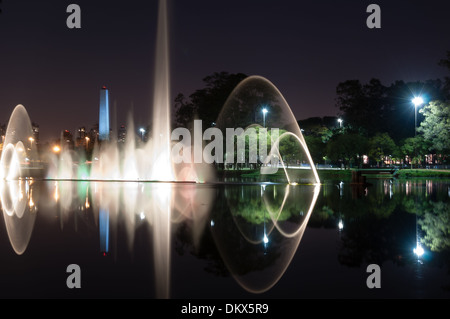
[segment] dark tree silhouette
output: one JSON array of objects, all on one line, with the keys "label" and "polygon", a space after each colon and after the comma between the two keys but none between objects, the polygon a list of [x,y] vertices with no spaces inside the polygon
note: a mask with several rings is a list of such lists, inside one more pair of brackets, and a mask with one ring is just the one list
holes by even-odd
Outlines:
[{"label": "dark tree silhouette", "polygon": [[176,96],[175,101],[175,126],[180,127],[185,127],[190,128],[195,119],[199,119],[203,121],[203,129],[205,129],[212,126],[226,101],[233,90],[239,83],[247,77],[247,75],[241,73],[233,74],[226,72],[217,72],[204,78],[205,88],[197,90],[187,98],[181,93]]},{"label": "dark tree silhouette", "polygon": [[[446,58],[439,61],[439,65],[446,68],[449,72],[450,70],[450,51],[447,51],[446,56]],[[450,98],[450,77],[446,76],[448,77],[445,77],[445,84],[444,88],[446,92],[446,99],[449,100]]]}]

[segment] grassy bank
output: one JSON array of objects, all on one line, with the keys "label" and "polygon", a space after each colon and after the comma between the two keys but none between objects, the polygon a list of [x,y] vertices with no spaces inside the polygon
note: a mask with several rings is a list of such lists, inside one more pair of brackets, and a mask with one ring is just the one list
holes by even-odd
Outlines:
[{"label": "grassy bank", "polygon": [[[341,180],[351,179],[352,174],[350,170],[317,170],[320,179],[343,179]],[[261,175],[259,170],[246,170],[242,171],[227,171],[227,176],[232,176],[246,178],[259,178]],[[291,177],[292,175],[294,178],[303,178],[301,177],[307,178],[312,173],[308,170],[304,170],[292,169],[287,169]],[[268,175],[272,178],[284,177],[285,173],[283,169],[280,168],[275,174]]]},{"label": "grassy bank", "polygon": [[411,178],[424,177],[446,178],[450,178],[450,170],[427,169],[401,169],[394,174],[396,178],[403,179]]},{"label": "grassy bank", "polygon": [[[368,178],[396,178],[400,179],[417,178],[450,178],[450,170],[426,169],[401,169],[392,174],[377,174],[373,172],[367,175],[363,173]],[[320,180],[331,179],[351,180],[353,169],[338,170],[328,169],[321,169],[317,170]],[[234,171],[227,171],[226,176],[240,177],[245,178],[260,178],[260,170],[236,170]],[[270,176],[272,177],[284,177],[284,169],[279,169],[277,173]],[[305,171],[301,172],[301,170],[288,170],[295,175],[308,173]]]}]

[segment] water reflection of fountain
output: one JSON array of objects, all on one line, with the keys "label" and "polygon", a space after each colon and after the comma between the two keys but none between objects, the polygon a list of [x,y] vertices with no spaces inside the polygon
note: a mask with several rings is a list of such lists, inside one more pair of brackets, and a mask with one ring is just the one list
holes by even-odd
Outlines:
[{"label": "water reflection of fountain", "polygon": [[3,215],[10,243],[16,254],[21,255],[25,252],[29,243],[34,226],[36,217],[37,207],[33,195],[32,186],[33,180],[18,181],[0,181],[0,195],[2,208],[4,213]]},{"label": "water reflection of fountain", "polygon": [[[269,185],[261,189],[258,208],[252,203],[239,202],[240,192],[239,188],[229,186],[225,193],[228,199],[228,204],[234,225],[222,218],[218,217],[211,222],[213,237],[223,260],[234,278],[243,288],[252,293],[262,293],[272,288],[284,274],[297,250],[320,192],[320,184],[314,186],[304,185]],[[233,226],[237,228],[239,236],[232,236],[232,230]],[[250,215],[243,213],[249,204],[254,208],[248,211]],[[255,197],[245,196],[247,200]],[[247,186],[248,190],[252,191],[251,186]]]}]

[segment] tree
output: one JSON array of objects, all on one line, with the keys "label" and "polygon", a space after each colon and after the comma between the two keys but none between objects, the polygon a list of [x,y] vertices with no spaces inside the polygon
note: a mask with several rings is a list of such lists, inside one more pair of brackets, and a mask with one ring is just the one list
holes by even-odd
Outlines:
[{"label": "tree", "polygon": [[314,163],[318,163],[322,162],[326,152],[326,145],[322,140],[322,138],[317,136],[307,135],[308,136],[304,136],[305,141],[308,148],[311,156]]},{"label": "tree", "polygon": [[379,133],[372,137],[369,141],[369,151],[368,153],[369,157],[375,159],[377,163],[377,167],[381,163],[379,162],[384,160],[387,156],[391,156],[397,152],[397,147],[395,143],[387,133]]},{"label": "tree", "polygon": [[[409,137],[415,136],[415,108],[411,101],[413,97],[420,94],[427,97],[427,100],[436,100],[443,99],[445,95],[443,89],[442,80],[428,80],[423,82],[410,82],[396,81],[389,86],[387,93],[387,102],[389,111],[385,118],[385,132],[389,133],[390,137],[397,143]],[[421,113],[417,113],[417,124],[423,121],[423,117]]]},{"label": "tree", "polygon": [[424,157],[423,156],[428,153],[427,152],[430,143],[426,143],[422,135],[416,135],[418,136],[408,138],[404,140],[401,144],[400,149],[400,151],[403,156],[407,156],[415,162],[417,163],[419,159]]},{"label": "tree", "polygon": [[[337,96],[336,103],[343,115],[346,126],[356,129],[370,137],[374,136],[377,133],[387,133],[397,144],[401,140],[414,135],[415,114],[411,99],[420,93],[427,96],[428,99],[435,100],[445,99],[445,92],[441,80],[428,80],[424,82],[410,82],[396,81],[388,87],[383,85],[378,79],[373,79],[368,83],[363,85],[357,80],[352,80],[341,83],[337,86]],[[422,114],[418,114],[418,124],[423,120]]]},{"label": "tree", "polygon": [[217,73],[217,72],[204,78],[205,88],[197,90],[187,98],[181,93],[176,96],[175,101],[175,126],[180,127],[185,127],[190,128],[194,119],[198,119],[202,120],[204,124],[203,127],[205,129],[212,126],[234,88],[243,80],[248,76],[242,73],[232,74],[224,72]]},{"label": "tree", "polygon": [[432,101],[418,112],[424,115],[424,121],[420,125],[418,132],[422,133],[425,141],[429,141],[431,145],[429,149],[448,155],[450,148],[450,102]]},{"label": "tree", "polygon": [[[439,65],[448,69],[449,72],[450,70],[450,51],[447,51],[447,55],[446,58],[442,59],[439,61]],[[450,77],[445,77],[445,83],[444,88],[446,92],[446,98],[447,100],[450,99]]]},{"label": "tree", "polygon": [[328,142],[326,147],[326,151],[327,157],[331,159],[334,162],[342,161],[345,166],[350,165],[357,164],[357,165],[361,164],[362,156],[366,151],[367,145],[367,139],[363,136],[359,134],[351,132],[347,132],[345,133],[339,134],[332,137]]},{"label": "tree", "polygon": [[377,79],[371,79],[368,84],[362,85],[359,80],[350,80],[338,84],[336,92],[337,92],[337,97],[336,102],[338,107],[344,114],[344,119],[346,123],[354,129],[362,128],[371,136],[378,132],[385,131],[383,126],[385,122],[383,120],[386,111],[385,106],[385,101],[387,88]]}]

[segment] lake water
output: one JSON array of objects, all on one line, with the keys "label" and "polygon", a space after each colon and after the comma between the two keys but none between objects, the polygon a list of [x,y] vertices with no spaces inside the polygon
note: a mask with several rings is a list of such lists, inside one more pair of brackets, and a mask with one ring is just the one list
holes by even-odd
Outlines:
[{"label": "lake water", "polygon": [[[164,298],[188,299],[197,298],[446,298],[450,298],[450,185],[448,181],[436,179],[407,180],[369,179],[369,186],[353,185],[346,181],[324,180],[322,186],[245,183],[192,184],[188,183],[129,183],[50,181],[25,180],[16,182],[1,182],[2,215],[0,229],[0,298]],[[366,270],[369,264],[380,265],[380,288],[369,289],[366,282],[371,273]],[[419,241],[424,253],[420,257],[413,252]],[[68,288],[68,279],[81,284],[80,288]],[[78,265],[79,272],[68,270],[68,265]]]}]

